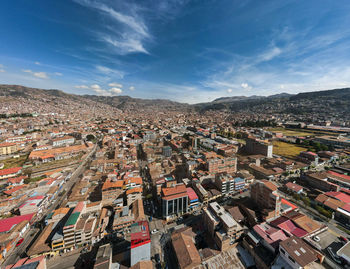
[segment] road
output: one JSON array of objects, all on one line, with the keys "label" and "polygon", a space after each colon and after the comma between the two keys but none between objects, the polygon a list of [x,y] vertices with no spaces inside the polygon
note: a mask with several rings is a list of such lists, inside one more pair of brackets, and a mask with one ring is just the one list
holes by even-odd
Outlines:
[{"label": "road", "polygon": [[[65,192],[62,196],[58,196],[55,203],[49,206],[45,213],[41,214],[37,223],[41,223],[44,219],[48,213],[52,211],[64,201],[67,197],[68,192],[70,191],[74,184],[78,181],[79,177],[86,169],[85,165],[90,161],[92,157],[95,153],[97,148],[97,143],[87,157],[83,161],[72,174],[70,178],[66,183],[65,189],[64,187]],[[26,255],[25,253],[28,248],[35,238],[36,234],[42,230],[32,227],[35,225],[32,225],[24,237],[24,240],[21,245],[15,248],[6,258],[2,266],[6,267],[7,265],[14,264],[22,257]]]}]

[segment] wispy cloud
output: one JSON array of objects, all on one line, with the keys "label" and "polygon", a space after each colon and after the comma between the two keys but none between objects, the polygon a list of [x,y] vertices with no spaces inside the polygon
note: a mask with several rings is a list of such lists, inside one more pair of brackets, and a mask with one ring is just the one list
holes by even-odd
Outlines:
[{"label": "wispy cloud", "polygon": [[89,89],[89,86],[85,85],[77,85],[73,87],[76,87],[74,88],[81,89]]},{"label": "wispy cloud", "polygon": [[[117,95],[122,93],[122,89],[121,89],[117,87],[113,87],[107,90],[102,88],[99,84],[93,84],[89,86],[85,85],[76,85],[75,88],[79,89],[83,89],[90,90],[96,93],[97,95],[102,96],[112,96]],[[112,84],[116,84],[114,83],[109,83]]]},{"label": "wispy cloud", "polygon": [[152,38],[142,16],[137,13],[135,9],[131,9],[131,6],[127,9],[120,11],[112,7],[112,4],[108,5],[99,2],[87,0],[74,0],[78,3],[83,6],[96,10],[102,14],[110,18],[116,25],[118,31],[110,32],[100,32],[98,38],[105,43],[111,47],[113,47],[118,54],[141,53],[147,53],[149,52],[145,49],[144,42]]},{"label": "wispy cloud", "polygon": [[113,87],[121,88],[124,86],[122,84],[113,82],[111,83],[109,83],[108,86]]},{"label": "wispy cloud", "polygon": [[64,75],[60,72],[55,72],[54,75],[58,76],[62,76]]},{"label": "wispy cloud", "polygon": [[120,70],[115,69],[111,69],[111,68],[105,66],[97,65],[96,68],[97,71],[106,75],[110,75],[118,78],[123,78],[125,74],[125,72]]},{"label": "wispy cloud", "polygon": [[135,89],[135,87],[134,86],[130,86],[129,89],[130,91],[134,91]]},{"label": "wispy cloud", "polygon": [[45,79],[49,79],[49,77],[46,72],[35,72],[31,70],[27,69],[26,70],[22,70],[23,72],[28,73],[38,78]]},{"label": "wispy cloud", "polygon": [[4,73],[5,71],[4,67],[1,63],[0,65],[0,73]]}]

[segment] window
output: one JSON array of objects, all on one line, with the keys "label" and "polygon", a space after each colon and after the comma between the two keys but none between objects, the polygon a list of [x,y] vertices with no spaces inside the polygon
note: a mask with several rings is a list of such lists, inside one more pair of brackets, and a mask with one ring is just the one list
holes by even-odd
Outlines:
[{"label": "window", "polygon": [[287,253],[283,250],[285,249],[280,248],[281,253],[285,255]]},{"label": "window", "polygon": [[289,256],[288,255],[289,260],[293,262],[294,264],[295,262],[295,260]]}]

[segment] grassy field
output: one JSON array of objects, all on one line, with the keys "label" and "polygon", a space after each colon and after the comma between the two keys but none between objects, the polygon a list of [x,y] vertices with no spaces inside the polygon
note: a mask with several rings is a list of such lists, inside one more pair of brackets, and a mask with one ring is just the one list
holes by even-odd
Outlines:
[{"label": "grassy field", "polygon": [[295,158],[301,151],[305,151],[308,149],[306,148],[292,144],[287,143],[279,141],[273,141],[273,153],[277,155],[283,156],[289,158]]},{"label": "grassy field", "polygon": [[20,167],[23,166],[23,165],[27,159],[28,155],[24,155],[17,158],[10,158],[3,160],[0,161],[0,163],[3,163],[4,165],[4,169],[16,167]]},{"label": "grassy field", "polygon": [[286,129],[281,127],[278,127],[274,128],[269,128],[268,131],[275,132],[282,132],[284,135],[289,136],[308,136],[325,135],[337,135],[336,133],[324,131],[320,131],[303,129]]}]

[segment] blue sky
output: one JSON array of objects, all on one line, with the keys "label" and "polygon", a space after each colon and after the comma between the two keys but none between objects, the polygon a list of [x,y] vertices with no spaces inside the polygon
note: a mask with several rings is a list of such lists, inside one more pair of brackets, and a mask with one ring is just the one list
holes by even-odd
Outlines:
[{"label": "blue sky", "polygon": [[268,95],[284,92],[293,93],[346,87],[350,86],[350,0],[310,0],[306,1],[270,0],[114,0],[2,0],[0,4],[0,83],[22,85],[50,89],[54,88],[77,94],[122,95],[145,98],[164,98],[189,103],[206,102],[222,96],[251,95]]}]

